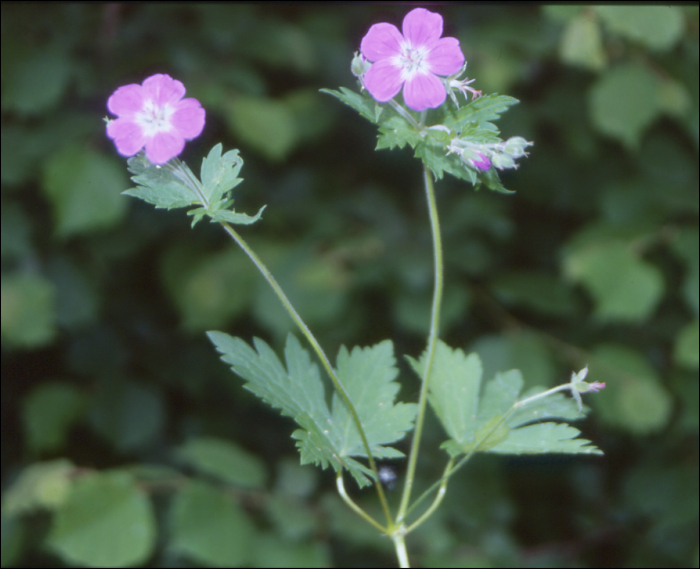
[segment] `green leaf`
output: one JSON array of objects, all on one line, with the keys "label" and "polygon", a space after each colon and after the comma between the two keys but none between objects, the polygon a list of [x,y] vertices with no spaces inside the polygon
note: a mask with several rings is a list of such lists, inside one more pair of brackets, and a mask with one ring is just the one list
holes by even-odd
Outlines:
[{"label": "green leaf", "polygon": [[54,510],[63,504],[70,492],[76,467],[67,459],[55,460],[35,463],[28,466],[22,471],[12,485],[4,492],[2,507],[3,512],[12,515],[18,515],[33,511],[39,508]]},{"label": "green leaf", "polygon": [[84,394],[73,385],[65,382],[52,381],[43,383],[36,387],[25,400],[23,408],[23,420],[25,428],[26,443],[29,449],[35,453],[59,451],[65,443],[69,430],[82,414],[86,403]]},{"label": "green leaf", "polygon": [[188,557],[205,566],[216,567],[234,567],[245,566],[249,564],[256,536],[254,527],[234,494],[220,490],[202,481],[192,480],[176,494],[169,512],[171,538],[170,545],[174,552]]},{"label": "green leaf", "polygon": [[677,335],[674,348],[674,360],[679,364],[691,369],[697,370],[699,365],[700,326],[697,319],[684,327]]},{"label": "green leaf", "polygon": [[118,567],[141,565],[150,557],[156,542],[156,531],[154,515],[150,501],[145,491],[138,486],[132,476],[122,472],[106,472],[97,474],[87,474],[76,480],[66,502],[59,508],[53,520],[47,543],[67,564],[97,567]]},{"label": "green leaf", "polygon": [[361,114],[361,115],[374,124],[377,124],[379,117],[376,111],[376,102],[365,90],[361,95],[345,87],[341,87],[339,91],[328,89],[321,89],[320,92],[327,93],[335,97]]},{"label": "green leaf", "polygon": [[239,154],[239,150],[232,150],[226,153],[222,157],[222,144],[220,143],[212,148],[207,157],[203,159],[201,171],[201,180],[204,194],[207,199],[210,206],[215,207],[226,193],[242,182],[238,175],[243,165],[243,161]]},{"label": "green leaf", "polygon": [[614,240],[601,243],[595,243],[572,252],[566,259],[565,270],[569,277],[582,283],[588,290],[596,301],[596,317],[603,321],[626,321],[639,322],[648,318],[656,308],[664,292],[664,281],[661,272],[653,265],[639,258],[630,244]]},{"label": "green leaf", "polygon": [[226,117],[230,127],[242,141],[270,160],[277,161],[284,159],[292,150],[298,141],[295,117],[287,102],[270,98],[258,96],[244,96],[240,95],[232,98],[226,108]]},{"label": "green leaf", "polygon": [[637,63],[630,63],[618,66],[601,75],[597,82],[589,91],[589,108],[593,124],[600,133],[618,139],[632,149],[637,149],[643,132],[661,114],[657,81],[653,73],[647,67]]},{"label": "green leaf", "polygon": [[63,237],[113,227],[123,219],[127,210],[127,201],[121,197],[120,192],[128,184],[125,175],[117,160],[74,144],[69,144],[61,148],[48,159],[44,172],[43,183],[44,192],[51,203],[56,224],[56,232]]},{"label": "green leaf", "polygon": [[[252,566],[259,567],[296,568],[300,567],[311,568],[324,568],[333,566],[330,548],[326,542],[320,541],[309,541],[297,542],[280,539],[279,534],[268,532],[259,537],[254,554],[255,560]],[[287,519],[285,523],[289,524],[291,520]]]},{"label": "green leaf", "polygon": [[646,356],[625,346],[613,344],[604,344],[595,348],[590,363],[589,376],[606,383],[606,389],[595,398],[595,407],[598,414],[608,424],[641,435],[657,432],[666,427],[673,411],[673,399],[661,380],[657,371],[649,362]]},{"label": "green leaf", "polygon": [[607,64],[607,56],[604,48],[603,39],[598,19],[592,16],[590,11],[582,11],[568,22],[561,39],[559,51],[560,57],[563,62],[595,71],[601,70]]},{"label": "green leaf", "polygon": [[[245,214],[227,210],[222,210],[214,211],[204,210],[205,214],[211,217],[212,221],[223,223],[237,224],[242,225],[249,225],[258,221],[261,217],[262,213],[267,206],[262,206],[255,216],[249,216]],[[188,215],[196,215],[196,212],[201,210],[188,211]]]},{"label": "green leaf", "polygon": [[[466,443],[476,430],[480,387],[482,375],[481,361],[476,353],[466,356],[462,350],[453,350],[443,342],[438,341],[431,373],[429,400],[448,435],[461,444]],[[419,363],[420,376],[424,373],[427,354],[424,354]]]},{"label": "green leaf", "polygon": [[[430,381],[429,400],[450,438],[441,446],[454,457],[474,451],[520,454],[536,452],[601,453],[586,440],[567,441],[580,433],[575,429],[553,423],[527,424],[551,418],[576,419],[580,417],[575,402],[559,393],[513,409],[523,385],[522,375],[516,370],[496,374],[493,380],[486,383],[481,398],[479,394],[482,374],[480,358],[474,352],[467,357],[462,350],[450,348],[439,340],[436,350]],[[422,376],[428,354],[424,353],[419,361],[408,358],[415,371]],[[528,396],[543,391],[543,388],[533,388]]]},{"label": "green leaf", "polygon": [[382,122],[379,128],[378,142],[375,150],[379,150],[385,148],[392,149],[396,147],[402,148],[408,143],[413,149],[421,140],[421,136],[419,132],[402,117],[396,115]]},{"label": "green leaf", "polygon": [[450,116],[447,116],[443,124],[460,135],[467,124],[474,123],[483,129],[488,122],[498,119],[502,113],[506,111],[509,107],[519,102],[517,99],[509,96],[494,94],[490,94],[478,98],[461,108]]},{"label": "green leaf", "polygon": [[[373,455],[378,458],[395,458],[404,455],[395,449],[383,446],[403,439],[406,432],[412,429],[417,408],[417,404],[393,403],[401,385],[395,381],[398,374],[393,353],[393,344],[389,339],[374,346],[364,348],[354,347],[351,353],[341,345],[337,363],[338,378],[356,409],[361,421]],[[333,421],[339,431],[343,433],[341,456],[367,456],[358,431],[345,405],[337,392],[333,396],[332,407]]]},{"label": "green leaf", "polygon": [[531,454],[554,453],[581,454],[604,454],[599,449],[591,444],[588,440],[576,438],[580,433],[578,429],[562,423],[545,422],[526,426],[518,429],[511,430],[507,439],[491,448],[489,452],[504,454]]},{"label": "green leaf", "polygon": [[189,439],[186,443],[176,450],[179,458],[189,463],[202,472],[228,483],[249,488],[259,489],[264,486],[266,477],[265,466],[256,456],[229,441],[212,437],[198,437]]},{"label": "green leaf", "polygon": [[133,175],[131,179],[138,186],[121,193],[139,198],[159,208],[171,209],[185,207],[192,205],[202,205],[200,200],[196,197],[192,190],[181,181],[167,168],[154,165],[147,160],[142,152],[128,160],[128,169]]},{"label": "green leaf", "polygon": [[680,6],[629,6],[619,5],[617,6],[597,6],[593,8],[610,30],[624,37],[642,44],[655,51],[667,51],[683,38],[685,23],[684,15]]},{"label": "green leaf", "polygon": [[[338,395],[334,395],[331,414],[326,403],[324,388],[317,367],[293,335],[289,334],[285,351],[286,369],[269,346],[260,339],[254,339],[255,350],[242,340],[219,332],[209,332],[208,336],[223,355],[222,360],[231,365],[232,370],[247,381],[245,387],[287,416],[292,417],[302,428],[293,433],[300,451],[303,464],[312,462],[326,468],[330,464],[337,472],[346,467],[361,487],[368,484],[369,470],[351,457],[367,457],[357,430]],[[394,380],[397,374],[390,341],[385,341],[371,348],[355,348],[350,355],[344,347],[340,350],[337,373],[355,407],[362,423],[372,452],[377,457],[400,457],[402,453],[386,445],[400,440],[411,427],[415,412],[415,405],[393,402],[399,386]]]},{"label": "green leaf", "polygon": [[11,274],[2,277],[0,289],[0,328],[3,341],[11,345],[26,347],[36,347],[46,345],[52,341],[56,333],[56,317],[55,302],[56,292],[53,283],[39,274]]}]

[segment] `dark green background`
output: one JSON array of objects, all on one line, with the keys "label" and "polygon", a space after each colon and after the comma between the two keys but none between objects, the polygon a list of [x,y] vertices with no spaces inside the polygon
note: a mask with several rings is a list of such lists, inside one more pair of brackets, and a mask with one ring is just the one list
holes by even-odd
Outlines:
[{"label": "dark green background", "polygon": [[[408,150],[375,152],[374,127],[319,88],[357,87],[349,63],[369,25],[386,20],[398,25],[411,6],[50,4],[2,3],[2,379],[2,565],[73,565],[67,550],[43,544],[56,530],[52,501],[33,487],[24,505],[7,507],[27,466],[67,457],[71,481],[88,472],[116,480],[113,469],[149,464],[168,468],[137,476],[158,517],[158,541],[141,561],[151,566],[250,565],[395,566],[391,546],[338,502],[331,474],[298,467],[290,423],[253,398],[219,360],[203,332],[216,328],[245,339],[260,336],[279,350],[292,323],[259,275],[218,226],[202,223],[192,230],[183,211],[166,212],[119,194],[129,186],[125,164],[103,132],[107,98],[118,87],[162,72],[180,80],[208,111],[203,135],[187,145],[182,157],[197,173],[202,158],[215,143],[242,151],[244,183],[235,189],[236,209],[252,214],[267,203],[262,222],[240,231],[274,273],[333,360],[340,345],[368,345],[391,337],[399,354],[418,355],[425,345],[432,283],[431,245],[419,164]],[[414,566],[603,567],[698,567],[698,7],[498,7],[449,4],[429,7],[445,17],[445,35],[459,38],[477,89],[511,95],[521,100],[498,122],[504,138],[519,135],[535,142],[529,158],[501,178],[514,195],[493,194],[448,177],[436,184],[447,266],[442,336],[450,345],[480,352],[488,379],[498,370],[521,368],[527,385],[555,385],[588,363],[592,379],[609,384],[599,395],[586,396],[592,415],[578,427],[605,452],[605,457],[478,457],[453,480],[441,510],[407,541]],[[223,491],[243,508],[250,537],[246,554],[174,544],[172,499],[177,487],[195,481],[208,482],[193,494],[199,504]],[[181,460],[185,441],[210,436],[234,443],[260,468],[247,486],[213,476],[196,460]],[[436,479],[444,466],[443,434],[430,416],[419,468],[420,486]],[[416,400],[419,384],[401,360],[404,400]],[[373,492],[356,496],[372,508]]]}]

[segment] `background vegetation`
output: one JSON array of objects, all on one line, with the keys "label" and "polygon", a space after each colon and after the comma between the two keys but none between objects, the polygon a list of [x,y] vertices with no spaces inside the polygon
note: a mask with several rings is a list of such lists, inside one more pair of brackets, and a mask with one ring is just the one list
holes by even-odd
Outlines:
[{"label": "background vegetation", "polygon": [[[393,338],[399,354],[419,355],[425,344],[432,279],[431,247],[419,164],[408,151],[374,151],[375,128],[319,89],[357,86],[348,65],[369,25],[385,20],[399,25],[409,6],[52,4],[2,3],[2,565],[183,566],[394,566],[391,545],[338,501],[331,473],[299,466],[290,423],[256,400],[218,358],[203,332],[217,328],[248,340],[258,335],[279,349],[292,324],[257,272],[217,225],[200,224],[192,231],[185,213],[162,211],[119,193],[129,187],[125,163],[103,132],[107,98],[117,87],[162,72],[180,80],[208,111],[205,131],[181,156],[195,169],[215,142],[240,149],[245,162],[235,208],[252,214],[267,203],[263,221],[242,232],[277,277],[330,355],[340,348]],[[522,101],[499,121],[504,136],[521,135],[536,143],[519,170],[502,175],[513,195],[493,194],[448,177],[437,184],[447,262],[443,338],[451,345],[480,352],[488,379],[496,371],[520,367],[528,384],[555,385],[588,363],[592,378],[609,386],[586,401],[594,411],[580,427],[606,456],[514,458],[479,456],[453,480],[439,513],[408,541],[415,566],[602,567],[698,567],[698,7],[497,7],[450,4],[430,7],[445,17],[447,35],[459,38],[477,89],[515,96]],[[419,484],[431,483],[444,468],[443,435],[431,417],[420,463]],[[403,400],[416,400],[418,384],[403,362]],[[356,494],[372,510],[373,492]]]}]

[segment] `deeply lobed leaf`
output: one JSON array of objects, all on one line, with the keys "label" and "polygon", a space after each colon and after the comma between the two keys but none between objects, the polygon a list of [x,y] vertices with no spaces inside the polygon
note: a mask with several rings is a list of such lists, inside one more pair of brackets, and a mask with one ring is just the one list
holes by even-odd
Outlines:
[{"label": "deeply lobed leaf", "polygon": [[[454,457],[474,451],[510,454],[535,453],[574,453],[603,454],[586,439],[576,439],[579,433],[577,429],[564,424],[551,422],[533,423],[545,419],[561,419],[574,420],[581,417],[574,400],[557,393],[512,410],[513,405],[517,402],[523,385],[521,373],[517,370],[499,373],[480,390],[482,375],[481,363],[476,353],[465,355],[461,349],[452,349],[442,342],[438,342],[430,380],[429,400],[450,439],[441,446]],[[426,362],[426,353],[418,361],[408,358],[416,372],[422,377]],[[532,395],[544,389],[534,388],[527,395]]]},{"label": "deeply lobed leaf", "polygon": [[[285,352],[286,368],[271,349],[262,339],[254,339],[255,350],[242,340],[220,332],[208,332],[209,337],[222,355],[222,360],[231,365],[233,371],[246,380],[245,387],[284,414],[293,418],[302,428],[293,433],[301,454],[302,463],[312,462],[326,468],[329,464],[338,472],[345,467],[361,486],[367,485],[372,474],[369,469],[351,457],[368,457],[359,433],[348,410],[338,394],[334,394],[331,413],[326,403],[324,387],[317,368],[293,334],[288,336]],[[412,426],[416,411],[415,404],[393,403],[400,386],[395,381],[398,372],[393,355],[393,345],[389,340],[370,348],[354,348],[350,354],[343,346],[338,357],[337,374],[345,388],[359,416],[373,455],[378,458],[403,456],[401,452],[386,445],[399,441]]]}]

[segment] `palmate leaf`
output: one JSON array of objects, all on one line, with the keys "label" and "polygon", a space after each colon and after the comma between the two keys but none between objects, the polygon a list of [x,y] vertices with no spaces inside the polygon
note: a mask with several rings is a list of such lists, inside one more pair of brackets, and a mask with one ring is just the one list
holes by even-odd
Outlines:
[{"label": "palmate leaf", "polygon": [[219,203],[225,194],[243,181],[238,175],[243,165],[243,161],[239,154],[239,150],[233,150],[226,152],[222,157],[222,144],[218,143],[212,148],[207,157],[203,159],[201,171],[201,180],[204,194],[207,199],[209,204],[213,206]]},{"label": "palmate leaf", "polygon": [[378,121],[377,110],[377,104],[364,90],[363,94],[359,94],[345,87],[341,87],[339,91],[328,89],[321,89],[320,92],[327,93],[337,98],[344,103],[357,111],[364,117],[375,125]]},{"label": "palmate leaf", "polygon": [[[466,356],[462,350],[449,348],[445,343],[438,342],[430,380],[429,401],[450,438],[441,446],[454,457],[473,451],[509,454],[540,453],[572,453],[603,454],[586,439],[575,439],[580,431],[565,424],[550,422],[532,422],[541,420],[562,419],[573,420],[581,418],[574,400],[559,393],[537,400],[508,414],[518,399],[523,385],[523,378],[517,369],[498,374],[481,389],[482,372],[481,363],[476,353]],[[425,364],[426,353],[418,361],[408,358],[416,372],[422,376]],[[532,388],[528,396],[545,390],[540,388]]]},{"label": "palmate leaf", "polygon": [[473,123],[482,128],[493,130],[497,132],[497,128],[489,122],[495,120],[511,106],[519,102],[517,99],[508,96],[495,94],[491,94],[480,97],[453,113],[445,117],[443,124],[460,134],[467,124]]},{"label": "palmate leaf", "polygon": [[[326,404],[324,387],[317,367],[295,337],[289,334],[285,350],[285,367],[268,345],[260,339],[254,339],[255,350],[242,340],[220,332],[208,332],[209,337],[222,355],[222,360],[231,365],[233,371],[247,381],[245,387],[268,403],[296,421],[301,428],[292,433],[300,450],[302,463],[314,463],[326,468],[329,464],[337,471],[346,468],[361,487],[369,483],[370,470],[352,457],[363,458],[367,456],[358,431],[348,411],[339,396],[335,394],[332,401],[332,413]],[[416,411],[415,404],[393,403],[400,384],[395,382],[398,371],[395,365],[392,342],[386,341],[370,348],[354,348],[350,353],[342,346],[338,358],[337,373],[359,415],[373,455],[378,458],[403,456],[401,452],[386,445],[399,441],[412,426]]]},{"label": "palmate leaf", "polygon": [[185,207],[200,203],[194,193],[170,171],[166,168],[155,166],[146,159],[145,153],[141,152],[135,156],[130,158],[127,162],[129,171],[134,174],[131,179],[137,186],[121,193],[139,198],[159,208],[171,209]]}]

